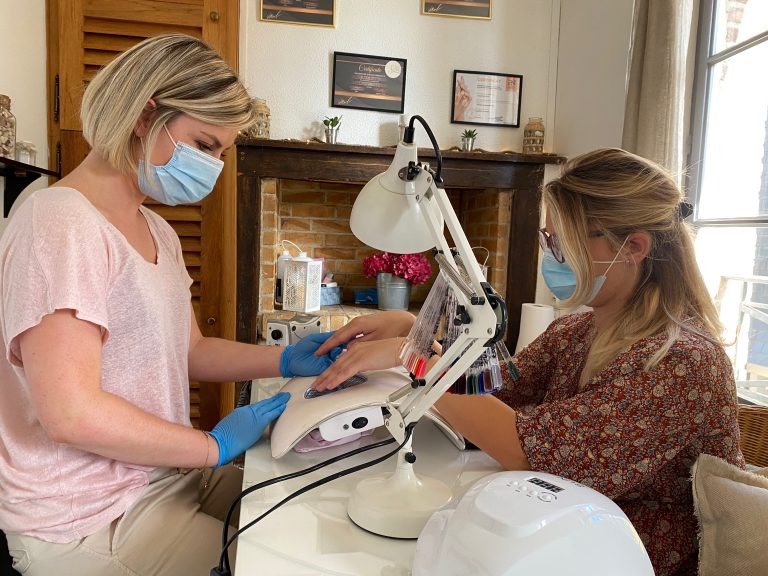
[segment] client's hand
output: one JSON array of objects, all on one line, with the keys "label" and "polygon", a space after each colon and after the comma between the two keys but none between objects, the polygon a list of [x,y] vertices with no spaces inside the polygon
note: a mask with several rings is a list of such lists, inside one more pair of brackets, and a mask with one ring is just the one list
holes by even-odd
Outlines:
[{"label": "client's hand", "polygon": [[389,311],[356,317],[336,332],[318,348],[316,355],[326,354],[335,347],[346,344],[351,341],[361,342],[391,338],[407,335],[416,319],[414,315],[406,311]]},{"label": "client's hand", "polygon": [[332,365],[316,378],[312,387],[318,390],[333,389],[358,372],[391,368],[401,365],[399,356],[400,348],[404,339],[401,337],[382,340],[366,341],[358,340],[350,343],[345,351]]},{"label": "client's hand", "polygon": [[217,441],[219,449],[219,457],[216,467],[221,466],[229,462],[241,454],[260,439],[266,427],[281,415],[291,395],[286,392],[282,392],[274,396],[256,403],[237,408],[221,420],[209,434]]},{"label": "client's hand", "polygon": [[326,352],[319,354],[319,347],[333,336],[333,332],[314,333],[307,336],[294,345],[287,346],[280,356],[280,373],[283,377],[306,376],[313,376],[319,374],[329,367],[342,352],[342,348],[338,346],[324,346]]}]

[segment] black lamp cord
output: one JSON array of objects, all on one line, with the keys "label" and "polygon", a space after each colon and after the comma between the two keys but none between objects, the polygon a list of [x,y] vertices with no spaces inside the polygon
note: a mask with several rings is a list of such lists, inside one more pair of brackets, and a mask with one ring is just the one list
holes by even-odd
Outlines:
[{"label": "black lamp cord", "polygon": [[411,116],[409,124],[404,131],[403,142],[409,144],[413,144],[415,130],[414,123],[415,119],[419,121],[425,129],[432,144],[434,152],[436,157],[437,169],[434,175],[435,183],[439,185],[442,184],[441,171],[442,173],[442,155],[433,132],[425,120],[418,115]]},{"label": "black lamp cord", "polygon": [[282,505],[308,491],[334,480],[382,462],[399,452],[410,439],[414,425],[412,424],[406,427],[404,441],[393,450],[377,458],[332,474],[309,484],[293,492],[255,519],[235,532],[232,536],[228,538],[228,527],[237,504],[246,496],[257,490],[286,480],[295,478],[305,475],[342,460],[367,451],[393,443],[396,439],[392,438],[359,448],[324,461],[308,468],[261,482],[242,491],[233,501],[227,513],[222,530],[222,550],[218,565],[211,570],[211,576],[231,576],[231,568],[228,553],[229,546],[243,533]]}]

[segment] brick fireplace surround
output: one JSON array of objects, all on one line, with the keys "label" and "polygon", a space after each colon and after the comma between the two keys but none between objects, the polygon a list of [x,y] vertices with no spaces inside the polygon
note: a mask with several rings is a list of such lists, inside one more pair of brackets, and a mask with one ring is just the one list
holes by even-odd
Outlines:
[{"label": "brick fireplace surround", "polygon": [[[312,257],[325,259],[325,264],[343,290],[343,304],[353,304],[355,289],[374,286],[376,280],[363,276],[362,259],[375,251],[357,240],[350,231],[349,218],[356,195],[368,180],[388,167],[395,149],[295,141],[251,140],[238,143],[238,202],[237,339],[256,342],[262,319],[275,315],[274,297],[275,261],[281,250],[281,239],[296,243]],[[552,155],[522,155],[518,154],[447,151],[443,153],[443,177],[447,191],[471,245],[485,247],[488,252],[488,281],[507,302],[510,320],[506,339],[512,350],[517,339],[521,304],[533,300],[535,293],[537,250],[536,231],[539,220],[538,200],[545,164],[562,162],[562,158]],[[432,279],[425,284],[413,287],[411,302],[416,309],[424,301],[432,283]],[[420,161],[435,162],[432,150],[419,149]],[[485,250],[477,250],[476,255],[481,264],[485,258]],[[339,327],[337,318],[326,327],[333,329]],[[438,268],[433,261],[433,278]]]}]

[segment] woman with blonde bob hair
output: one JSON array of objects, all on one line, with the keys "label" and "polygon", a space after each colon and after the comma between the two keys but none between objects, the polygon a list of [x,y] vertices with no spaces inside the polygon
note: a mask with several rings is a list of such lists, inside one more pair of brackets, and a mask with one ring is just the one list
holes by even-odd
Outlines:
[{"label": "woman with blonde bob hair", "polygon": [[[590,486],[616,501],[633,523],[647,549],[657,575],[695,573],[697,541],[690,483],[690,468],[700,453],[708,453],[743,466],[738,440],[736,390],[731,367],[720,338],[722,328],[696,264],[691,230],[684,220],[692,210],[672,178],[655,164],[620,149],[602,149],[576,157],[564,166],[561,176],[545,185],[541,201],[547,225],[538,232],[543,249],[542,276],[553,293],[569,308],[587,304],[592,311],[561,315],[538,338],[513,358],[521,377],[492,396],[444,395],[435,405],[453,426],[507,469],[531,469],[563,476]],[[319,389],[332,388],[356,371],[391,366],[400,342],[413,323],[413,317],[402,312],[355,319],[323,344],[317,354],[356,338],[361,338],[314,382]]]},{"label": "woman with blonde bob hair", "polygon": [[87,85],[82,104],[83,131],[92,149],[83,162],[51,188],[36,191],[17,210],[0,240],[0,334],[5,354],[0,361],[0,528],[6,533],[15,568],[23,574],[138,575],[208,574],[219,558],[223,518],[242,485],[242,472],[227,464],[258,440],[265,428],[284,411],[287,393],[232,411],[209,432],[193,429],[190,422],[189,381],[236,381],[268,376],[317,375],[339,351],[317,357],[314,352],[327,335],[318,335],[286,348],[259,346],[202,336],[191,306],[191,279],[185,268],[180,241],[169,224],[141,204],[147,196],[168,205],[197,203],[212,191],[223,164],[221,154],[234,143],[237,133],[255,120],[252,100],[238,77],[216,52],[197,38],[167,34],[143,41],[115,58]]}]

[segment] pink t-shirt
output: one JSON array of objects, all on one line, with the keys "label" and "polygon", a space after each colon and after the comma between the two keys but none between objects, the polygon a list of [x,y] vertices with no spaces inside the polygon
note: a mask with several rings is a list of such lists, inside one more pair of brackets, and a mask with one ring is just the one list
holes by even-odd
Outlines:
[{"label": "pink t-shirt", "polygon": [[148,263],[84,196],[74,189],[58,187],[39,190],[20,206],[0,241],[0,331],[4,353],[0,359],[0,527],[7,532],[28,534],[48,541],[64,543],[88,536],[118,517],[142,495],[151,468],[114,460],[52,441],[41,426],[32,404],[24,372],[18,336],[57,309],[75,309],[77,317],[103,327],[101,388],[125,399],[149,413],[175,423],[189,426],[188,354],[190,327],[190,278],[184,265],[180,243],[173,229],[155,213],[141,206],[157,249],[157,264]]}]

